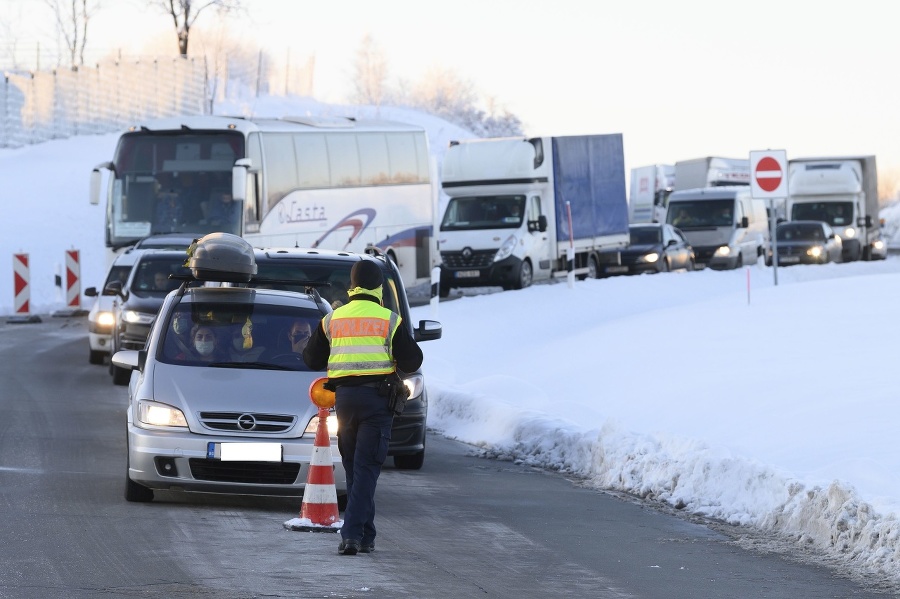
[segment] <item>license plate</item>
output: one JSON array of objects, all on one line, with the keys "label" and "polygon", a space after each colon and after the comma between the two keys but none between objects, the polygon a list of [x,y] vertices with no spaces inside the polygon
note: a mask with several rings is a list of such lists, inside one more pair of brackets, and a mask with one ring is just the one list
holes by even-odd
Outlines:
[{"label": "license plate", "polygon": [[706,268],[706,263],[695,263],[694,267],[696,271],[697,270],[700,270]]},{"label": "license plate", "polygon": [[605,268],[605,273],[624,273],[628,272],[628,266],[609,266]]},{"label": "license plate", "polygon": [[208,443],[207,457],[213,459],[217,458],[223,461],[250,461],[281,462],[283,458],[282,445],[277,443],[258,443],[248,442],[244,443],[238,442],[232,443],[228,442],[216,443]]},{"label": "license plate", "polygon": [[456,278],[476,278],[480,276],[480,270],[468,270],[466,271],[458,271],[454,274]]},{"label": "license plate", "polygon": [[784,264],[791,264],[798,263],[800,259],[798,256],[784,256],[786,257],[781,257],[780,256],[779,261]]}]

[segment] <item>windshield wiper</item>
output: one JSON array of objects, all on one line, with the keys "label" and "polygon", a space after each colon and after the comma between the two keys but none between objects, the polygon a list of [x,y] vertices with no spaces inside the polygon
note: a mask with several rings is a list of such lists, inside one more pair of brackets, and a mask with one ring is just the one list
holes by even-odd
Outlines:
[{"label": "windshield wiper", "polygon": [[230,361],[228,362],[214,362],[207,365],[211,367],[230,368],[266,369],[271,370],[278,370],[291,371],[296,370],[293,368],[267,362],[252,362]]}]

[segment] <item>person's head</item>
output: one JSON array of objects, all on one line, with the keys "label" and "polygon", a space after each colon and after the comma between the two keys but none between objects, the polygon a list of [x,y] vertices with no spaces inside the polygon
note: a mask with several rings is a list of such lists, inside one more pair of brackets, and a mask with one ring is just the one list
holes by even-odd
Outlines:
[{"label": "person's head", "polygon": [[184,312],[179,312],[174,317],[172,323],[173,331],[178,335],[188,335],[190,332],[190,318],[188,314]]},{"label": "person's head", "polygon": [[233,198],[232,193],[228,191],[225,191],[220,194],[220,199],[223,204],[227,205],[231,205]]},{"label": "person's head", "polygon": [[350,273],[350,288],[347,293],[351,297],[358,294],[365,294],[375,297],[381,302],[382,296],[383,275],[380,268],[374,261],[367,259],[362,259],[354,264]]},{"label": "person's head", "polygon": [[162,271],[158,271],[154,273],[154,284],[155,288],[160,289],[165,289],[168,284],[168,273]]},{"label": "person's head", "polygon": [[301,320],[295,320],[292,324],[288,332],[293,351],[298,353],[302,351],[308,342],[311,335],[311,326],[307,321]]},{"label": "person's head", "polygon": [[216,336],[215,332],[211,327],[203,325],[196,325],[192,330],[191,341],[194,348],[200,356],[206,358],[212,356],[215,351],[216,345]]}]

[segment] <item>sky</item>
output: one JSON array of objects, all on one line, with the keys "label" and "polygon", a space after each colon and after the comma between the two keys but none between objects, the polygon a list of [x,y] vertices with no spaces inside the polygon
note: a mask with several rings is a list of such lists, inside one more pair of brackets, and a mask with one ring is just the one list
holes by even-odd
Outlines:
[{"label": "sky", "polygon": [[[526,136],[624,133],[627,168],[706,156],[746,158],[751,150],[784,149],[789,157],[875,153],[882,173],[900,170],[900,120],[894,117],[899,84],[896,77],[896,26],[900,19],[900,3],[881,0],[859,0],[850,4],[761,0],[751,3],[728,0],[636,0],[628,2],[561,0],[552,3],[536,0],[461,0],[425,8],[419,0],[299,2],[295,0],[243,0],[246,11],[228,22],[236,38],[264,47],[274,58],[298,64],[315,55],[315,98],[328,103],[344,103],[351,90],[354,56],[365,34],[371,35],[387,57],[390,84],[419,81],[430,68],[450,69],[523,121]],[[90,47],[139,52],[158,39],[175,39],[171,20],[142,2],[120,1],[103,5],[91,21]],[[42,0],[0,0],[0,17],[23,22],[14,35],[21,43],[46,37],[36,16],[47,12]],[[204,12],[197,25],[211,22]]]},{"label": "sky", "polygon": [[[525,290],[495,293],[488,289],[451,293],[453,300],[412,308],[412,320],[435,318],[443,324],[443,339],[422,344],[429,401],[428,427],[434,432],[479,447],[486,456],[515,460],[562,472],[592,487],[633,494],[690,513],[745,526],[815,551],[872,582],[884,578],[900,585],[900,455],[897,449],[898,390],[895,298],[900,297],[900,254],[883,261],[779,268],[777,286],[771,269],[759,264],[735,271],[681,272],[540,285]],[[17,149],[0,149],[0,199],[6,214],[0,221],[0,315],[13,313],[12,253],[30,254],[32,313],[45,316],[64,306],[63,291],[52,283],[68,249],[80,249],[82,287],[103,284],[106,261],[103,241],[103,207],[89,205],[87,194],[90,168],[112,157],[115,134],[54,141]],[[433,146],[461,132],[439,119],[398,109],[383,116],[426,125]],[[340,110],[303,103],[291,109],[277,99],[252,105],[258,113]],[[85,332],[84,357],[87,368],[88,344]],[[235,112],[250,106],[224,106]]]}]

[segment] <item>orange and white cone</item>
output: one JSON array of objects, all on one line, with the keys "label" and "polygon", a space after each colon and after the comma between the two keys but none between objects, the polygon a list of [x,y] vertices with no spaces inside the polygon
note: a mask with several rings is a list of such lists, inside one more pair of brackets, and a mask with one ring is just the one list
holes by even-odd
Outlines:
[{"label": "orange and white cone", "polygon": [[337,532],[344,522],[340,519],[334,475],[331,446],[327,425],[329,410],[313,397],[314,402],[319,406],[319,417],[310,465],[302,502],[300,516],[285,523],[285,527],[296,531]]}]

